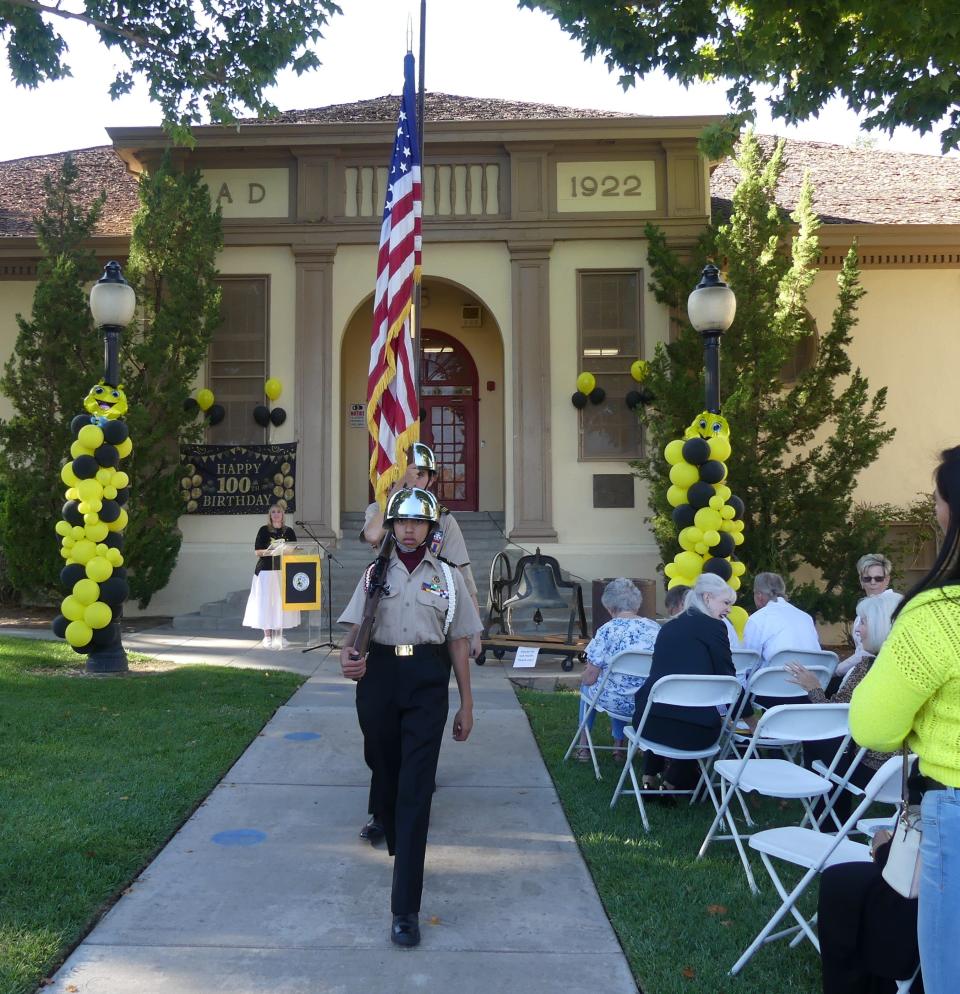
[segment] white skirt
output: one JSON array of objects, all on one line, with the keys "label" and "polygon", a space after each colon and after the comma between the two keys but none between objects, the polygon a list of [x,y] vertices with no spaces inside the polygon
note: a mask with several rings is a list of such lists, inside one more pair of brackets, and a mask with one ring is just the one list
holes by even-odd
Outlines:
[{"label": "white skirt", "polygon": [[282,610],[282,604],[280,580],[281,574],[279,570],[265,570],[253,577],[242,625],[267,631],[275,631],[292,628],[300,624],[300,610]]}]

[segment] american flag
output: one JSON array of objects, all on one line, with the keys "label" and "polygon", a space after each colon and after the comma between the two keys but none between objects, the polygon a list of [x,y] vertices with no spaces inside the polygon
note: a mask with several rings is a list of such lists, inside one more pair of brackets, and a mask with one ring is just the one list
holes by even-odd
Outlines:
[{"label": "american flag", "polygon": [[378,502],[383,506],[389,485],[402,477],[406,467],[406,449],[419,438],[419,404],[416,387],[412,318],[414,295],[421,273],[421,171],[415,111],[414,58],[409,52],[404,59],[404,87],[389,175],[380,237],[368,382],[367,422],[372,441],[370,476]]}]

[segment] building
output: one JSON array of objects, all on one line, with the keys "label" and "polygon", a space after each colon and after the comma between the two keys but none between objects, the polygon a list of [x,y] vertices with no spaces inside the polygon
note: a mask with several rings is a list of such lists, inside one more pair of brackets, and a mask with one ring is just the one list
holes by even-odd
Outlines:
[{"label": "building", "polygon": [[[643,439],[623,399],[632,385],[628,367],[669,335],[669,315],[647,288],[644,223],[654,221],[678,247],[690,246],[736,182],[728,163],[713,171],[696,146],[708,118],[633,117],[556,107],[428,94],[424,180],[422,429],[444,466],[440,497],[455,510],[502,512],[508,536],[524,547],[541,545],[580,577],[654,576],[660,555],[644,523],[647,494],[628,463],[642,453]],[[228,415],[208,432],[208,443],[298,442],[295,513],[328,542],[340,539],[342,515],[368,503],[367,436],[363,416],[378,232],[398,98],[385,98],[285,114],[273,122],[196,129],[197,147],[175,153],[184,164],[200,168],[224,217],[225,246],[220,258],[225,318],[210,355],[205,378]],[[897,438],[862,478],[863,499],[904,503],[922,486],[936,450],[955,441],[950,370],[960,348],[954,326],[960,303],[960,161],[791,142],[781,197],[789,208],[804,167],[813,171],[823,228],[823,268],[811,296],[814,318],[829,321],[834,273],[854,237],[863,255],[865,296],[852,357],[875,385],[889,386],[888,420],[898,426]],[[250,540],[264,512],[254,518],[232,514],[187,514],[180,520],[185,541],[172,583],[151,603],[151,611],[179,613],[244,586],[250,570]],[[10,354],[16,334],[15,313],[30,311],[37,253],[29,222],[42,198],[40,178],[61,156],[0,162],[0,354]],[[89,196],[106,187],[110,198],[94,247],[101,258],[124,258],[138,172],[157,163],[167,143],[161,130],[152,129],[111,129],[112,146],[76,152]],[[251,418],[268,376],[281,380],[288,419],[280,428],[261,429]],[[593,371],[607,398],[578,412],[569,401],[581,370]]]}]

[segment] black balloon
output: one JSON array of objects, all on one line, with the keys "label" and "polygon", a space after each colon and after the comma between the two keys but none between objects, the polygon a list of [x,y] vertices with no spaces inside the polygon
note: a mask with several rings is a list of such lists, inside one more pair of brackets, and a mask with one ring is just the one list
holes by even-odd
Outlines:
[{"label": "black balloon", "polygon": [[219,404],[213,404],[208,410],[207,415],[209,424],[212,426],[220,423],[225,418],[225,408]]},{"label": "black balloon", "polygon": [[269,418],[273,425],[278,427],[285,422],[287,415],[284,408],[276,407],[270,411]]},{"label": "black balloon", "polygon": [[112,445],[118,445],[124,441],[129,437],[129,429],[125,422],[121,420],[108,420],[103,424],[102,428],[104,435],[105,441]]},{"label": "black balloon", "polygon": [[254,407],[253,412],[253,417],[256,423],[257,424],[262,427],[266,427],[270,420],[270,411],[266,406],[261,404]]},{"label": "black balloon", "polygon": [[109,532],[103,542],[110,548],[115,548],[119,550],[123,550],[124,540],[122,533],[116,532]]},{"label": "black balloon", "polygon": [[725,558],[732,555],[736,546],[732,535],[727,532],[720,532],[720,539],[719,543],[712,547],[711,552],[716,557]]},{"label": "black balloon", "polygon": [[122,505],[126,504],[130,495],[130,491],[129,487],[119,488],[115,499],[117,504]]},{"label": "black balloon", "polygon": [[675,525],[679,530],[694,525],[696,510],[691,504],[687,503],[675,507],[672,512],[672,519]]},{"label": "black balloon", "polygon": [[596,405],[602,404],[606,397],[606,393],[604,389],[600,387],[595,387],[593,391],[590,392],[589,397],[590,402]]},{"label": "black balloon", "polygon": [[116,520],[120,515],[120,505],[114,500],[105,500],[102,501],[102,506],[99,515],[101,521],[108,524]]},{"label": "black balloon", "polygon": [[60,573],[60,583],[64,590],[71,592],[77,581],[86,577],[85,565],[77,563],[72,563],[64,566]]},{"label": "black balloon", "polygon": [[711,459],[703,463],[700,467],[700,479],[707,483],[713,484],[720,483],[724,478],[726,474],[726,468],[720,461]]},{"label": "black balloon", "polygon": [[61,517],[73,526],[82,526],[85,524],[83,515],[78,511],[78,501],[74,500],[69,500],[62,506]]},{"label": "black balloon", "polygon": [[68,619],[61,615],[57,615],[52,621],[51,628],[54,634],[59,638],[65,638],[66,630],[69,623]]},{"label": "black balloon", "polygon": [[100,467],[96,460],[93,456],[84,454],[74,459],[72,463],[72,471],[78,480],[91,479],[95,477]]},{"label": "black balloon", "polygon": [[117,449],[113,444],[105,443],[94,450],[94,458],[101,467],[108,468],[114,468],[118,466],[120,459]]},{"label": "black balloon", "polygon": [[742,518],[745,511],[745,506],[743,501],[740,497],[733,495],[728,499],[727,504],[735,510],[734,521]]},{"label": "black balloon", "polygon": [[129,595],[129,586],[126,579],[119,577],[114,574],[100,584],[99,599],[113,608],[118,606],[124,602]]},{"label": "black balloon", "polygon": [[123,579],[127,579],[127,571],[126,567],[118,567],[113,570],[112,577],[117,577]]},{"label": "black balloon", "polygon": [[586,407],[589,399],[587,395],[580,391],[576,391],[571,397],[571,401],[574,407],[578,409],[582,409]]},{"label": "black balloon", "polygon": [[86,413],[75,415],[71,422],[71,431],[74,437],[78,435],[80,430],[87,425],[92,424],[92,416]]},{"label": "black balloon", "polygon": [[89,650],[99,650],[109,648],[116,644],[120,641],[120,628],[118,623],[114,622],[100,629],[94,629],[91,640],[84,649]]},{"label": "black balloon", "polygon": [[687,491],[687,498],[690,505],[697,509],[709,506],[709,501],[717,494],[714,487],[708,483],[702,481],[692,484]]},{"label": "black balloon", "polygon": [[732,575],[732,565],[725,559],[717,557],[713,557],[705,562],[701,572],[715,574],[719,576],[724,580],[729,580]]},{"label": "black balloon", "polygon": [[682,455],[684,460],[690,464],[699,466],[710,459],[710,447],[706,440],[698,437],[686,440],[682,447]]},{"label": "black balloon", "polygon": [[643,405],[648,405],[654,402],[656,398],[654,393],[647,387],[641,387],[638,392],[640,401]]},{"label": "black balloon", "polygon": [[188,397],[183,402],[182,407],[184,411],[190,414],[195,414],[199,409],[199,405],[196,399],[192,397]]},{"label": "black balloon", "polygon": [[641,394],[636,390],[631,390],[626,395],[625,401],[626,405],[630,410],[634,410],[641,402]]}]

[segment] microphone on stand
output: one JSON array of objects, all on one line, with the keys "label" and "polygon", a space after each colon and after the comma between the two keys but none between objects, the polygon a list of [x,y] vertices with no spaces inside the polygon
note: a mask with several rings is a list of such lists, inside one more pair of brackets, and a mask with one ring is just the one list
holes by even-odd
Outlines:
[{"label": "microphone on stand", "polygon": [[295,520],[295,522],[294,522],[296,525],[305,526],[304,522],[300,520]]}]

